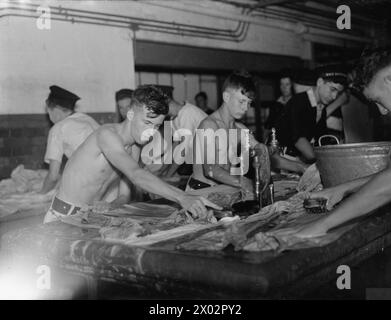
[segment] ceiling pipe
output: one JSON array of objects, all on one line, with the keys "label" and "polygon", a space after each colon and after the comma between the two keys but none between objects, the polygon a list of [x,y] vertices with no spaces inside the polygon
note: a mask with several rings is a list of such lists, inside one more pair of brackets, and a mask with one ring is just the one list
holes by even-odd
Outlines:
[{"label": "ceiling pipe", "polygon": [[[218,18],[235,21],[240,21],[262,26],[271,27],[293,32],[297,34],[302,34],[302,24],[304,24],[300,22],[292,23],[293,22],[278,21],[275,19],[267,19],[267,17],[262,17],[265,19],[262,21],[255,16],[239,16],[236,14],[225,12],[221,12],[217,13],[210,10],[196,10],[176,7],[165,4],[159,3],[148,3],[148,5],[162,7],[176,10],[189,12],[216,18]],[[368,39],[364,37],[343,34],[336,32],[323,30],[315,33],[321,35],[327,35],[330,37],[345,38],[343,39],[362,42],[368,43]],[[309,27],[307,33],[316,32],[316,27]],[[299,32],[296,30],[299,29]]]},{"label": "ceiling pipe", "polygon": [[[207,38],[220,38],[216,35],[220,32],[226,32],[228,33],[219,35],[222,40],[230,40],[233,35],[232,30],[220,30],[211,28],[207,28],[202,32],[203,29],[196,26],[188,25],[193,29],[187,30],[179,30],[181,24],[172,23],[140,18],[134,18],[109,14],[98,13],[90,11],[60,8],[55,8],[59,13],[54,10],[51,15],[59,14],[60,16],[57,20],[73,22],[84,22],[81,20],[78,21],[74,19],[99,19],[99,25],[107,23],[123,25],[127,28],[136,21],[137,25],[142,26],[144,20],[156,25],[143,26],[150,31],[173,30],[169,33],[180,33],[184,34],[187,32],[191,35],[196,35]],[[311,34],[328,37],[367,43],[371,41],[364,37],[342,34],[344,33],[318,29],[299,22],[295,23],[266,18],[261,22],[259,18],[248,16],[228,15],[225,13],[213,13],[209,10],[207,13],[203,12],[197,12],[197,13],[243,23],[252,24],[281,29],[297,34],[299,36],[306,34]],[[183,11],[182,9],[160,4],[154,4],[148,3],[148,5],[160,6]],[[35,13],[30,16],[36,18],[35,11],[37,6],[29,6],[34,9],[24,9]],[[74,12],[88,13],[91,16],[82,16],[68,12]],[[9,9],[24,10],[20,7],[3,7],[3,9]],[[115,20],[114,16],[124,18],[121,20]],[[11,12],[6,15],[12,15]],[[65,19],[61,17],[65,15]],[[18,16],[18,14],[13,15]],[[94,23],[90,21],[89,23]]]}]

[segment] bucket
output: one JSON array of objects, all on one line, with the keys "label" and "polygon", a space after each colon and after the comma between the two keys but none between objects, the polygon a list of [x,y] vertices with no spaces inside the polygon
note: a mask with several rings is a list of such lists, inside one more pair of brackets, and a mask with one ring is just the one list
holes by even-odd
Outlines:
[{"label": "bucket", "polygon": [[369,143],[361,143],[347,144],[331,145],[316,147],[314,149],[317,161],[317,166],[319,170],[323,186],[326,188],[334,186],[363,177],[365,177],[381,171],[387,167],[390,161],[390,156],[391,142],[371,142]]}]

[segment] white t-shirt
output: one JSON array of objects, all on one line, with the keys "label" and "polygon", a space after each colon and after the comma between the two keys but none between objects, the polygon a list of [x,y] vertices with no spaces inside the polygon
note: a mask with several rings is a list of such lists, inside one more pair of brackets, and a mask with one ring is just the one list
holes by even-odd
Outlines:
[{"label": "white t-shirt", "polygon": [[57,123],[51,128],[49,132],[46,151],[44,160],[47,164],[52,160],[56,160],[61,162],[64,154],[68,158],[72,155],[75,150],[80,146],[93,131],[99,127],[99,124],[91,117],[83,113],[76,112]]},{"label": "white t-shirt", "polygon": [[[173,126],[174,134],[176,130],[184,130],[182,129],[188,130],[189,134],[191,133],[191,139],[186,139],[186,143],[185,146],[186,150],[186,154],[192,155],[193,149],[193,139],[195,132],[202,120],[204,120],[208,115],[198,107],[187,102],[183,107],[182,107],[178,113],[177,117],[173,121]],[[175,154],[175,150],[173,154],[173,159],[177,159],[180,155]],[[182,132],[185,133],[185,131]]]}]

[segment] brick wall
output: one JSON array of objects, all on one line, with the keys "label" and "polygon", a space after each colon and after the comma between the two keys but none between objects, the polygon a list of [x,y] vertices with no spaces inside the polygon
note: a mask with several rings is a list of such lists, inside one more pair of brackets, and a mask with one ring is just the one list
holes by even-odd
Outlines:
[{"label": "brick wall", "polygon": [[[8,178],[13,169],[20,164],[24,164],[26,168],[34,169],[47,168],[43,161],[44,154],[46,149],[46,145],[48,132],[52,124],[46,114],[25,114],[23,115],[0,115],[0,179]],[[100,124],[112,122],[116,122],[117,116],[113,113],[92,113],[91,116],[95,118]]]}]

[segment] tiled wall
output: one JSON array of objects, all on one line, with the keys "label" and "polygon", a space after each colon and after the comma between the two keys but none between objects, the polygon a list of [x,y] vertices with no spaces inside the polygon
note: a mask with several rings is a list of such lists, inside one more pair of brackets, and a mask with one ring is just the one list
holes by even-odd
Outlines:
[{"label": "tiled wall", "polygon": [[[24,164],[26,168],[33,169],[45,168],[43,160],[46,147],[47,137],[51,124],[46,114],[25,114],[23,115],[0,115],[0,179],[8,178],[12,170],[20,164]],[[112,113],[93,113],[89,114],[96,119],[100,124],[112,122],[116,122],[117,116]]]}]

